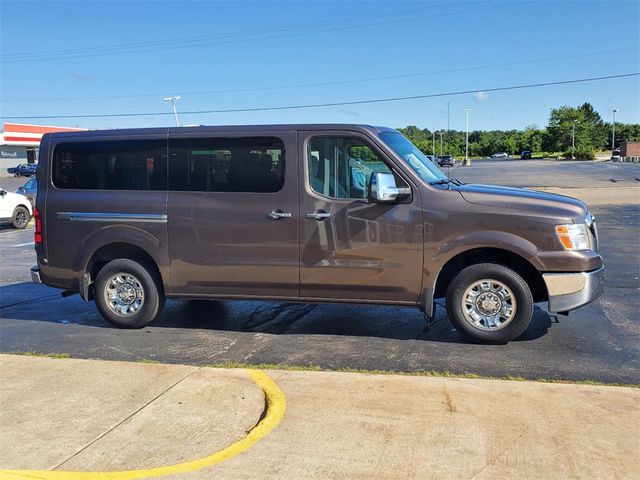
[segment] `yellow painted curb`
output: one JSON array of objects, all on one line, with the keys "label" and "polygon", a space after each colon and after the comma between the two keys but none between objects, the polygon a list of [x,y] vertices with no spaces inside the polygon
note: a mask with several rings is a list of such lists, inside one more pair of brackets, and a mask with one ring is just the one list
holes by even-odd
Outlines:
[{"label": "yellow painted curb", "polygon": [[245,437],[225,448],[206,457],[182,463],[148,469],[119,471],[95,472],[69,471],[23,470],[0,470],[0,480],[23,480],[28,479],[51,480],[132,480],[188,472],[215,465],[232,458],[249,448],[269,433],[283,418],[286,408],[286,397],[274,381],[262,371],[254,370],[247,370],[248,376],[263,390],[266,402],[264,416],[258,423]]}]

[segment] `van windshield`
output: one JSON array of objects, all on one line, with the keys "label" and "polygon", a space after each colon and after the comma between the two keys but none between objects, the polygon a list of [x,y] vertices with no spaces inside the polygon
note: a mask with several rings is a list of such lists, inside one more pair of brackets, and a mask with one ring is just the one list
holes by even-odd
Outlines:
[{"label": "van windshield", "polygon": [[378,135],[383,142],[387,144],[396,154],[406,161],[407,165],[419,175],[424,181],[428,183],[440,180],[445,180],[447,178],[437,166],[433,164],[430,159],[418,149],[415,145],[399,132],[383,132]]}]

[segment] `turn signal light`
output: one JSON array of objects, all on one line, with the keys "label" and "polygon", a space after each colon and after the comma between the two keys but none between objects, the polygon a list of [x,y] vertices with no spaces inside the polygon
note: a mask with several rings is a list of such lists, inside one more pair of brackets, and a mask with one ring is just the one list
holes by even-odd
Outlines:
[{"label": "turn signal light", "polygon": [[563,247],[567,250],[587,250],[590,248],[590,244],[586,224],[569,224],[567,225],[557,225],[555,228],[556,235]]}]

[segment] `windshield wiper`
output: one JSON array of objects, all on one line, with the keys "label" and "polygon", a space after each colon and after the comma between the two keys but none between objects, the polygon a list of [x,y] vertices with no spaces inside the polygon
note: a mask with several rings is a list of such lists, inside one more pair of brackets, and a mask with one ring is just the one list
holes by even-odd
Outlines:
[{"label": "windshield wiper", "polygon": [[453,184],[458,186],[463,184],[464,183],[455,178],[445,178],[447,179],[443,179],[435,181],[429,182],[430,185],[444,185],[444,184],[448,185]]}]

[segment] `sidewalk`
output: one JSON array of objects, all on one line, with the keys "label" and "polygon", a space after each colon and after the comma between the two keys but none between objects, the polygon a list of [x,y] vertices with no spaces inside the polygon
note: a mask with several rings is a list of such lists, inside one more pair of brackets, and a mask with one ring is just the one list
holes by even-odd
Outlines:
[{"label": "sidewalk", "polygon": [[[245,441],[240,450],[212,466],[163,477],[172,479],[317,478],[483,479],[544,478],[631,479],[640,471],[640,390],[636,388],[330,372],[266,371],[285,397],[265,400],[263,388],[245,370],[204,368],[184,366],[0,355],[0,469],[57,470],[57,477],[44,473],[29,478],[90,478],[63,473],[71,471],[101,472],[160,467],[202,458]],[[267,434],[252,444],[242,439],[255,435],[258,427]],[[273,411],[286,406],[283,419],[273,419]],[[112,477],[103,474],[96,478],[145,478],[149,475]],[[0,479],[21,477],[0,472]]]}]

